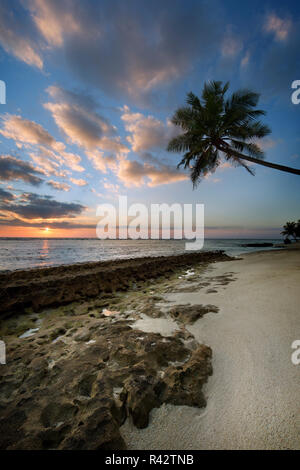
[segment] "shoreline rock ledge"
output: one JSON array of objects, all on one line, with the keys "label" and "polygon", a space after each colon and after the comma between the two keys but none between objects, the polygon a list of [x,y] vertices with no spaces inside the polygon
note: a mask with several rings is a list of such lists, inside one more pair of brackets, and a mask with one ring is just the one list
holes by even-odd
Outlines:
[{"label": "shoreline rock ledge", "polygon": [[63,305],[68,303],[85,299],[120,290],[127,290],[134,283],[167,275],[184,266],[230,260],[231,258],[222,251],[213,252],[196,252],[170,256],[148,257],[127,259],[90,263],[86,263],[63,266],[7,272],[0,274],[0,316],[9,313],[19,312],[31,306],[37,312],[46,307]]}]

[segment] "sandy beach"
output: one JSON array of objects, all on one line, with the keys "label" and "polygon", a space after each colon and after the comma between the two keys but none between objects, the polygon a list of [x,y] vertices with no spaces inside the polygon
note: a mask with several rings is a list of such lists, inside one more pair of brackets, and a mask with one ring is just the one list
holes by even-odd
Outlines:
[{"label": "sandy beach", "polygon": [[[209,345],[213,352],[213,374],[204,387],[207,404],[205,411],[190,407],[177,407],[168,404],[152,411],[149,427],[138,431],[128,420],[121,431],[130,449],[179,449],[228,449],[300,449],[300,407],[299,403],[300,383],[300,368],[291,362],[291,343],[300,337],[299,294],[300,276],[300,250],[283,250],[245,255],[242,260],[212,264],[205,274],[206,279],[214,279],[215,287],[210,292],[198,291],[187,293],[166,294],[165,299],[175,304],[204,304],[211,303],[219,307],[219,313],[209,313],[188,328],[199,342]],[[218,286],[218,278],[230,271],[233,280],[226,286]]]}]

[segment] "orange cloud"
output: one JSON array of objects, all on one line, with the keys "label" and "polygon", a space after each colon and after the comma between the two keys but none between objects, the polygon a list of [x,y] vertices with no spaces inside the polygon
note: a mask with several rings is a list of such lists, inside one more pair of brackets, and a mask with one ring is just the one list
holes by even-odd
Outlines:
[{"label": "orange cloud", "polygon": [[29,65],[37,67],[39,69],[43,69],[43,60],[37,46],[37,44],[33,37],[31,37],[30,32],[25,28],[20,19],[12,13],[12,9],[5,7],[5,2],[0,5],[0,42],[5,51],[13,55],[18,59]]},{"label": "orange cloud", "polygon": [[[58,87],[48,87],[49,95],[57,101],[55,102],[49,102],[44,105],[51,113],[57,125],[66,136],[69,141],[85,149],[86,154],[93,164],[96,169],[105,172],[107,167],[111,167],[115,166],[115,159],[129,152],[128,147],[121,143],[120,137],[116,133],[116,128],[110,124],[108,120],[99,114],[95,109],[97,104],[89,97],[70,92]],[[109,152],[111,155],[105,155],[104,152]]]},{"label": "orange cloud", "polygon": [[4,126],[4,128],[0,130],[0,132],[4,137],[12,139],[16,141],[30,144],[34,144],[47,145],[54,148],[56,142],[54,138],[40,125],[32,121],[25,119],[18,115],[14,115],[6,114],[2,119]]},{"label": "orange cloud", "polygon": [[131,146],[132,150],[136,152],[142,152],[154,148],[160,148],[165,149],[169,140],[179,134],[178,129],[169,120],[165,123],[150,115],[146,116],[140,113],[135,113],[131,112],[128,106],[124,106],[123,113],[121,117],[125,124],[125,129],[132,134],[127,137],[127,140]]},{"label": "orange cloud", "polygon": [[70,180],[72,183],[78,186],[86,186],[87,184],[87,183],[84,179],[80,179],[72,178],[71,176]]},{"label": "orange cloud", "polygon": [[82,171],[85,169],[79,164],[81,160],[79,155],[66,151],[66,147],[64,143],[57,141],[39,124],[24,118],[18,115],[13,115],[7,114],[2,117],[3,127],[0,132],[5,138],[13,139],[19,147],[24,146],[27,148],[31,146],[35,146],[35,149],[38,153],[38,155],[34,152],[29,153],[35,162],[39,162],[40,166],[46,171],[55,172],[58,166],[65,165],[76,171]]},{"label": "orange cloud", "polygon": [[290,19],[283,19],[278,16],[274,13],[272,13],[267,16],[264,26],[265,31],[272,33],[274,33],[276,41],[285,41],[287,38],[292,26],[292,23]]},{"label": "orange cloud", "polygon": [[60,7],[60,3],[56,4],[45,0],[32,0],[30,6],[33,20],[41,34],[51,46],[61,46],[63,43],[64,35],[68,33],[73,33],[80,32],[82,28],[81,29],[80,21],[74,15],[72,9],[72,5],[68,0],[64,2],[69,8],[63,9]]},{"label": "orange cloud", "polygon": [[188,178],[186,174],[170,166],[161,164],[159,167],[146,163],[144,165],[137,161],[124,160],[120,160],[120,163],[117,174],[126,187],[136,186],[139,187],[146,183],[150,187],[182,181]]},{"label": "orange cloud", "polygon": [[51,180],[50,180],[46,183],[50,186],[55,189],[68,192],[69,191],[71,187],[67,183],[59,182]]}]

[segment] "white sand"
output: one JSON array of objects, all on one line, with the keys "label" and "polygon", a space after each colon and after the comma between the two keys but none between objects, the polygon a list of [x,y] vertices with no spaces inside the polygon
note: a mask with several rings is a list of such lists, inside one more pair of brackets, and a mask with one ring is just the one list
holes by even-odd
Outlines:
[{"label": "white sand", "polygon": [[214,304],[220,308],[220,314],[209,313],[189,328],[199,342],[204,342],[212,347],[214,372],[204,390],[207,397],[207,407],[203,409],[167,405],[152,411],[149,427],[142,430],[135,429],[128,420],[121,430],[129,449],[300,449],[300,366],[291,364],[292,341],[300,338],[300,251],[276,251],[246,255],[243,260],[214,264],[206,274],[207,278],[233,271],[236,280],[225,286],[216,287],[218,293],[205,293],[205,289],[192,293],[169,294],[167,298],[178,303]]}]

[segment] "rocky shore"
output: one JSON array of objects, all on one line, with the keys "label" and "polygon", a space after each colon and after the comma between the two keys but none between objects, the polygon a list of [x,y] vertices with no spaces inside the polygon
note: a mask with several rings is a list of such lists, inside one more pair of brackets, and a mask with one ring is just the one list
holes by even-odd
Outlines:
[{"label": "rocky shore", "polygon": [[18,311],[27,307],[33,307],[36,312],[45,307],[60,305],[121,290],[125,290],[134,284],[146,280],[155,279],[173,272],[179,268],[188,265],[226,260],[230,258],[225,254],[219,251],[211,252],[192,253],[173,256],[147,257],[102,262],[86,263],[63,266],[6,272],[0,275],[0,315]]},{"label": "rocky shore", "polygon": [[[209,292],[209,283],[203,281],[202,275],[211,262],[231,259],[222,253],[205,253],[170,257],[149,258],[17,272],[0,276],[3,301],[1,307],[3,314],[18,309],[19,313],[15,313],[1,320],[0,337],[6,342],[7,364],[0,367],[0,449],[126,449],[120,428],[128,418],[138,429],[147,427],[151,410],[165,403],[202,407],[207,404],[201,388],[212,373],[211,359],[212,352],[209,346],[199,343],[186,327],[210,312],[217,315],[218,307],[208,304],[171,306],[162,298],[165,293],[204,289]],[[228,281],[225,276],[217,281],[225,286]],[[67,297],[68,287],[72,290]]]}]

